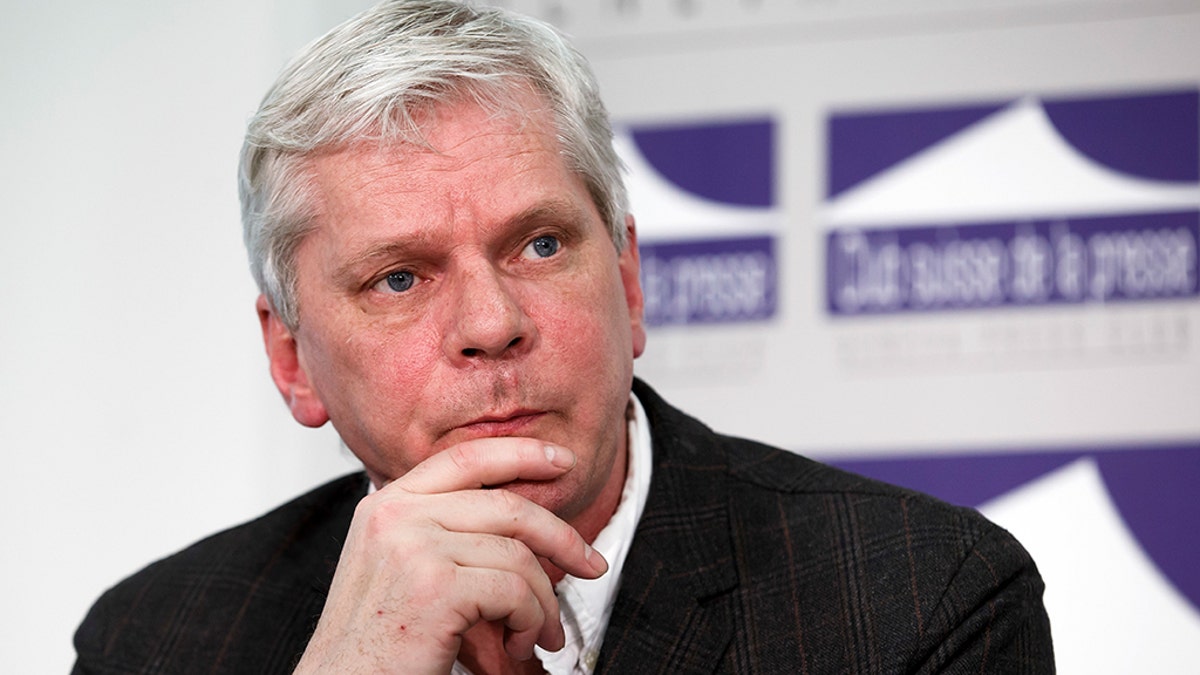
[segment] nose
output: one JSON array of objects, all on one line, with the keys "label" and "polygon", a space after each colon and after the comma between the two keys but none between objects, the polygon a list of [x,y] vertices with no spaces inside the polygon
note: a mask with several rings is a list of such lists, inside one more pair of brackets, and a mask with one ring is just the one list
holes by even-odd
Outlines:
[{"label": "nose", "polygon": [[445,340],[445,350],[451,361],[464,365],[481,360],[508,357],[521,353],[529,348],[535,336],[533,322],[524,310],[513,281],[504,277],[500,271],[487,264],[478,264],[462,270],[451,282],[455,287],[447,299],[449,317]]}]

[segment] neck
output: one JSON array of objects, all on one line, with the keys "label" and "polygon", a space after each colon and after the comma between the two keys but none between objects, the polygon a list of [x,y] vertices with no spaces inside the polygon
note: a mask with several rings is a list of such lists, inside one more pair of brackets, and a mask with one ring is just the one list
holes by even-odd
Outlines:
[{"label": "neck", "polygon": [[[582,512],[567,521],[589,545],[593,544],[600,532],[606,527],[619,506],[628,474],[629,452],[629,443],[626,438],[618,450],[606,482],[597,496]],[[552,584],[557,584],[566,575],[563,571],[547,560],[540,557],[539,561]]]}]

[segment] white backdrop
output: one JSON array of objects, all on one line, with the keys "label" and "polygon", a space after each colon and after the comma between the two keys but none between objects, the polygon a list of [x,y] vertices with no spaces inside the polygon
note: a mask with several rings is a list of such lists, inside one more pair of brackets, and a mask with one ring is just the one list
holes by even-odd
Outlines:
[{"label": "white backdrop", "polygon": [[[0,442],[7,467],[0,475],[0,512],[4,531],[0,671],[63,673],[72,661],[70,634],[96,596],[121,576],[211,531],[243,520],[354,465],[327,430],[313,432],[294,425],[268,381],[253,312],[254,293],[241,247],[234,174],[243,124],[288,54],[367,2],[302,0],[92,3],[7,0],[0,30],[0,185]],[[532,1],[507,3],[558,20],[593,58],[614,116],[632,125],[767,116],[776,122],[778,157],[772,231],[780,238],[780,308],[772,322],[655,330],[639,370],[671,400],[719,428],[831,458],[961,449],[1200,440],[1200,321],[1194,301],[1109,309],[1075,308],[967,318],[937,315],[869,322],[832,320],[822,309],[825,125],[832,111],[1002,100],[1021,96],[1194,87],[1200,82],[1200,2],[1189,0],[990,0],[964,9],[950,0],[780,2],[597,2],[588,5]],[[1105,357],[1062,367],[1032,366],[993,344],[981,364],[967,369],[939,358],[900,360],[881,373],[879,345],[1019,330],[1039,335],[1063,320],[1112,335],[1111,326],[1140,330],[1160,319],[1187,327],[1168,359]],[[721,386],[678,368],[678,354],[707,354]],[[1019,524],[1039,494],[1020,502],[995,502],[994,512]],[[1167,639],[1194,617],[1195,608],[1182,603],[1179,620],[1153,632]],[[1087,490],[1087,465],[1074,466],[1062,485]],[[643,238],[671,224],[642,218]],[[1069,655],[1061,672],[1086,672]],[[1125,574],[1119,559],[1102,574]]]},{"label": "white backdrop", "polygon": [[115,3],[5,1],[0,24],[0,186],[0,447],[6,455],[0,481],[4,617],[0,619],[0,672],[61,674],[73,661],[70,636],[95,596],[129,572],[206,534],[261,512],[329,476],[352,468],[326,430],[308,433],[292,422],[269,383],[253,308],[255,294],[242,251],[235,184],[236,160],[245,123],[287,56],[350,10],[321,8],[317,2],[129,0]]},{"label": "white backdrop", "polygon": [[[1172,474],[1200,477],[1200,307],[1195,294],[1200,186],[1195,100],[1200,76],[1200,3],[994,0],[972,3],[927,0],[786,3],[633,3],[552,13],[567,29],[579,32],[617,117],[648,136],[663,128],[687,134],[764,118],[773,128],[774,195],[766,205],[739,213],[685,188],[648,140],[633,150],[634,202],[643,242],[698,242],[710,262],[727,238],[765,234],[774,241],[777,306],[770,318],[677,324],[653,332],[638,371],[676,403],[723,431],[754,437],[921,487],[983,510],[1026,542],[1044,574],[1060,673],[1194,672],[1200,616],[1195,567],[1197,513],[1191,484],[1172,481]],[[1188,225],[1178,250],[1192,289],[1168,299],[1045,304],[840,316],[827,305],[826,272],[846,277],[826,247],[829,234],[878,229],[877,251],[904,251],[897,242],[920,231],[927,249],[982,229],[1025,231],[1121,217],[1132,227],[1149,227],[1166,211],[1180,212]],[[1165,92],[1179,102],[1188,122],[1171,144],[1186,149],[1185,181],[1133,178],[1078,152],[1045,118],[1045,109],[1065,100],[1097,112],[1114,100],[1143,101]],[[847,191],[833,194],[830,162],[875,149],[846,150],[830,130],[835,119],[896,115],[915,125],[925,114],[996,105],[997,111],[935,142],[920,143]],[[1150,152],[1153,119],[1116,127],[1136,156]],[[672,268],[691,295],[697,282],[677,264]],[[754,275],[731,275],[726,282],[746,284]],[[949,474],[934,481],[931,466]]]}]

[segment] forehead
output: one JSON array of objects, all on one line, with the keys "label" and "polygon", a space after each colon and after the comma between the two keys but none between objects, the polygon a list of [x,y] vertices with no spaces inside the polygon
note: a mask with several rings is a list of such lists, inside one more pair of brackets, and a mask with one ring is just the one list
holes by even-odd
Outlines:
[{"label": "forehead", "polygon": [[414,194],[431,191],[467,176],[502,169],[506,171],[491,176],[493,180],[458,186],[482,188],[509,178],[515,172],[536,171],[566,173],[558,141],[548,114],[535,109],[523,116],[512,113],[493,112],[471,104],[455,104],[439,107],[422,115],[422,133],[420,141],[373,142],[369,141],[353,143],[320,155],[310,161],[310,171],[322,193],[336,197],[345,192],[369,191],[383,180],[397,178],[387,189],[403,188],[403,192]]},{"label": "forehead", "polygon": [[498,225],[533,209],[565,206],[599,217],[582,177],[569,170],[563,156],[551,113],[539,98],[531,95],[519,113],[498,111],[467,102],[443,104],[421,114],[423,142],[360,142],[318,155],[307,166],[316,207],[314,232],[350,245],[351,240],[431,234],[447,235],[446,225]]}]

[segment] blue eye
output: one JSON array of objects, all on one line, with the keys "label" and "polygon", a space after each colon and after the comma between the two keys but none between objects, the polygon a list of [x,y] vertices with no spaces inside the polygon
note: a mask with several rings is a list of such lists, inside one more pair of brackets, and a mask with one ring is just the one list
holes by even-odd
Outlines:
[{"label": "blue eye", "polygon": [[399,293],[411,289],[415,282],[415,278],[412,272],[405,270],[400,270],[388,274],[384,280],[388,288],[392,291]]},{"label": "blue eye", "polygon": [[549,235],[543,235],[533,240],[530,244],[528,248],[535,255],[540,258],[547,258],[553,256],[559,249],[561,244],[556,237]]}]

